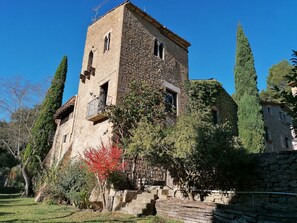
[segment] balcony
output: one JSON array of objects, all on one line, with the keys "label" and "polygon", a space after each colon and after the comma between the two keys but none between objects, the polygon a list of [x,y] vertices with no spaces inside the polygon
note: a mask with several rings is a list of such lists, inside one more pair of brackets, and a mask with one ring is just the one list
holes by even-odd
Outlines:
[{"label": "balcony", "polygon": [[90,75],[96,76],[95,75],[95,68],[90,65],[88,65],[87,70],[84,71],[83,74],[80,74],[80,79],[81,79],[84,84],[87,77],[88,80],[89,78],[90,80]]},{"label": "balcony", "polygon": [[88,103],[86,119],[89,121],[96,122],[100,121],[106,118],[107,116],[106,112],[105,111],[106,106],[111,104],[112,100],[112,97],[108,96],[106,98],[99,96]]}]

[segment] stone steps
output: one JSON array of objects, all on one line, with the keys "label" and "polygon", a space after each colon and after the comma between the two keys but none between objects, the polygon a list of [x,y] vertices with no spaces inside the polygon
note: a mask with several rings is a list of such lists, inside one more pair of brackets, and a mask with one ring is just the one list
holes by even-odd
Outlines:
[{"label": "stone steps", "polygon": [[126,206],[121,209],[122,214],[123,213],[132,215],[137,216],[143,216],[153,214],[155,214],[155,202],[158,198],[157,193],[157,191],[153,191],[151,192],[144,192],[140,194],[137,195],[136,199],[132,200],[132,202],[126,204]]}]

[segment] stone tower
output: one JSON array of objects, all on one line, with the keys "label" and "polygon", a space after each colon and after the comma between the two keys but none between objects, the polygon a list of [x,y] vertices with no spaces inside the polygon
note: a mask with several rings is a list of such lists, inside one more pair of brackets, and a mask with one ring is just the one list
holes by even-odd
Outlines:
[{"label": "stone tower", "polygon": [[88,27],[79,85],[78,94],[57,111],[56,120],[58,126],[50,156],[51,162],[56,162],[70,157],[72,158],[82,154],[85,149],[98,146],[109,141],[112,135],[111,125],[104,113],[104,107],[109,104],[120,103],[128,88],[129,83],[133,80],[137,82],[145,80],[157,88],[162,87],[171,94],[177,110],[177,114],[182,114],[186,104],[185,83],[188,79],[188,51],[189,43],[162,25],[156,20],[130,2],[125,2],[108,12]]}]

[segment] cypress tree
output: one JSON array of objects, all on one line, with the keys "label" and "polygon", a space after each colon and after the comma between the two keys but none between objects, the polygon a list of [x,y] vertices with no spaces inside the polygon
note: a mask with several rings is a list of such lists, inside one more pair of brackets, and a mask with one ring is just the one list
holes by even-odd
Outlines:
[{"label": "cypress tree", "polygon": [[254,60],[251,48],[247,38],[245,35],[241,25],[238,25],[236,40],[236,61],[234,73],[235,75],[235,87],[236,91],[234,96],[235,100],[238,105],[238,124],[239,136],[247,150],[254,153],[263,151],[264,147],[264,123],[262,113],[262,109],[260,104],[260,100],[257,87],[257,77],[254,65]]},{"label": "cypress tree", "polygon": [[30,156],[30,160],[28,168],[31,175],[32,174],[39,170],[40,163],[46,156],[50,149],[52,145],[51,140],[54,134],[56,129],[56,125],[54,121],[54,115],[57,109],[61,107],[64,88],[66,78],[67,68],[67,58],[65,55],[56,71],[56,72],[42,104],[40,109],[39,114],[34,125],[32,129],[32,137],[31,141],[27,146],[25,150],[24,159],[28,159]]}]

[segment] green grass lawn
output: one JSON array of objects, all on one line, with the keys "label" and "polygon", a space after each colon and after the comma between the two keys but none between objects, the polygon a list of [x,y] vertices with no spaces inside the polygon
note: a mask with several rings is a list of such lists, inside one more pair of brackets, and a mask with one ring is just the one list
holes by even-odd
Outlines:
[{"label": "green grass lawn", "polygon": [[115,212],[113,213],[105,213],[95,212],[88,210],[79,210],[76,208],[71,206],[57,205],[48,205],[41,203],[35,203],[33,198],[22,198],[17,194],[12,195],[8,195],[0,194],[0,222],[27,222],[25,223],[34,222],[62,222],[66,223],[75,222],[115,222],[119,223],[122,222],[131,223],[135,222],[144,223],[158,223],[156,222],[165,223],[177,223],[177,221],[169,220],[164,219],[157,216],[141,217],[135,217]]}]

